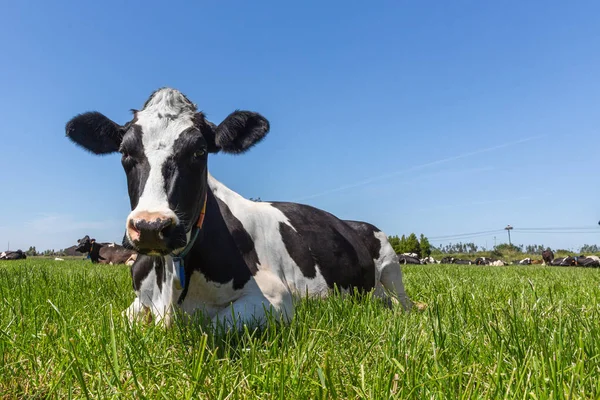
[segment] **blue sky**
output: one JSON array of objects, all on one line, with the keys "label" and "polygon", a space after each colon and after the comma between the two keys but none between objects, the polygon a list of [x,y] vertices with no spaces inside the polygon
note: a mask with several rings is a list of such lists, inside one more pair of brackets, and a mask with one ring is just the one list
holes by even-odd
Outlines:
[{"label": "blue sky", "polygon": [[[71,144],[64,136],[64,124],[77,113],[97,109],[121,124],[130,118],[129,109],[139,108],[154,89],[167,85],[181,90],[216,123],[236,108],[259,111],[271,121],[271,135],[247,155],[212,155],[208,164],[213,175],[241,195],[267,200],[298,201],[317,206],[345,219],[369,220],[390,234],[419,233],[434,237],[501,229],[508,224],[514,225],[513,242],[568,248],[599,241],[600,228],[584,233],[527,233],[516,228],[564,227],[595,228],[600,217],[597,153],[600,127],[600,3],[591,1],[565,2],[543,1],[370,2],[233,2],[59,2],[26,1],[4,3],[0,17],[0,76],[1,140],[0,247],[24,248],[34,244],[38,249],[67,247],[87,233],[103,241],[120,241],[129,207],[124,174],[117,156],[94,157]],[[506,240],[505,232],[466,239],[488,247]]]}]

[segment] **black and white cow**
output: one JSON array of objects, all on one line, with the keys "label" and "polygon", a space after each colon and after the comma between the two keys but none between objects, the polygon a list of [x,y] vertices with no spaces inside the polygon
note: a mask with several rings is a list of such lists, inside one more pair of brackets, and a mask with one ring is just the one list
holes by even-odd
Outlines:
[{"label": "black and white cow", "polygon": [[577,257],[575,257],[576,261],[576,265],[589,268],[595,268],[600,267],[600,258],[596,256],[587,256],[581,255]]},{"label": "black and white cow", "polygon": [[113,243],[99,243],[94,239],[92,239],[87,235],[82,238],[77,240],[78,244],[75,250],[80,253],[88,253],[92,263],[109,264],[125,264],[135,252]]},{"label": "black and white cow", "polygon": [[576,266],[577,264],[577,260],[576,258],[571,256],[567,256],[567,257],[556,258],[551,261],[549,265],[556,266]]},{"label": "black and white cow", "polygon": [[520,260],[514,260],[512,263],[512,264],[517,265],[531,265],[532,263],[532,259],[528,257],[527,258]]},{"label": "black and white cow", "polygon": [[[327,212],[305,205],[280,202],[255,202],[244,198],[215,179],[208,173],[207,158],[209,153],[243,153],[262,140],[269,131],[269,122],[258,113],[236,110],[218,125],[213,124],[178,90],[163,88],[154,92],[129,123],[121,126],[96,111],[75,116],[66,126],[67,137],[94,154],[121,153],[121,161],[126,174],[132,212],[127,216],[124,243],[141,254],[132,269],[136,299],[126,312],[131,319],[150,309],[156,323],[162,321],[169,326],[175,305],[190,315],[200,310],[216,324],[220,322],[239,328],[246,322],[264,322],[268,311],[289,321],[294,312],[293,295],[326,296],[335,285],[342,289],[355,288],[363,292],[382,286],[400,300],[405,309],[411,309],[412,303],[405,294],[400,266],[384,233],[371,226],[362,228],[340,220]],[[386,296],[383,290],[376,290],[377,295]]]},{"label": "black and white cow", "polygon": [[25,253],[22,250],[18,249],[20,250],[12,251],[8,250],[4,252],[0,253],[0,260],[13,260],[26,259],[27,257]]},{"label": "black and white cow", "polygon": [[421,260],[417,257],[415,257],[403,254],[399,254],[398,257],[399,263],[402,264],[421,264]]}]

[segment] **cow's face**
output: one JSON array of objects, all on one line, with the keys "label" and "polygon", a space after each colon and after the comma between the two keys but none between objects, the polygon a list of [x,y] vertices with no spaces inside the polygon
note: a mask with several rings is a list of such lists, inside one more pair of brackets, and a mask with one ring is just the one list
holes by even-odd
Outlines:
[{"label": "cow's face", "polygon": [[222,151],[235,154],[244,152],[259,141],[268,133],[269,125],[267,120],[259,114],[245,111],[237,111],[231,114],[218,126],[208,121],[184,95],[174,89],[162,88],[153,93],[140,111],[134,111],[134,119],[122,127],[99,113],[86,113],[73,118],[66,126],[67,135],[76,143],[96,154],[120,152],[122,156],[122,165],[127,176],[128,189],[132,211],[127,218],[124,242],[143,254],[164,255],[186,246],[191,232],[199,217],[208,192],[207,173],[207,154]]},{"label": "cow's face", "polygon": [[78,245],[75,250],[78,252],[82,253],[86,253],[90,251],[91,247],[91,241],[90,237],[87,235],[81,239],[77,240]]}]

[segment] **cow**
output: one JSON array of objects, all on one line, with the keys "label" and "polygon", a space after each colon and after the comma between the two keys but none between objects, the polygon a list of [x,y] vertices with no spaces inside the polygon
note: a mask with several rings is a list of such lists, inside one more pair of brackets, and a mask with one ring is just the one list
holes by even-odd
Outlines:
[{"label": "cow", "polygon": [[479,257],[474,260],[474,264],[477,265],[490,265],[491,261],[496,261],[486,257]]},{"label": "cow", "polygon": [[472,261],[459,259],[452,257],[444,257],[441,261],[440,263],[445,264],[453,264],[470,265],[474,263]]},{"label": "cow", "polygon": [[420,260],[422,264],[438,264],[441,262],[436,260],[433,257],[429,256]]},{"label": "cow", "polygon": [[418,254],[416,253],[402,253],[401,255],[407,256],[410,257],[417,258],[418,256]]},{"label": "cow", "polygon": [[13,251],[7,250],[7,251],[0,253],[0,260],[13,260],[26,259],[27,257],[25,253],[21,250],[19,249],[15,251]]},{"label": "cow", "polygon": [[552,260],[550,264],[550,265],[555,266],[575,266],[577,265],[577,261],[575,257],[569,256],[567,257],[557,258]]},{"label": "cow", "polygon": [[452,258],[451,260],[451,264],[469,265],[472,265],[473,263],[473,262],[469,260],[465,260]]},{"label": "cow", "polygon": [[402,254],[398,255],[399,264],[421,264],[421,262],[419,258],[406,255]]},{"label": "cow", "polygon": [[600,267],[600,258],[596,256],[589,256],[587,257],[583,255],[580,256],[576,257],[575,256],[576,261],[576,265],[589,268]]},{"label": "cow", "polygon": [[554,260],[554,254],[549,248],[542,252],[542,258],[544,262],[545,265],[552,265],[552,261]]},{"label": "cow", "polygon": [[540,265],[544,263],[544,261],[542,260],[533,260],[532,259],[531,264],[536,265]]},{"label": "cow", "polygon": [[92,239],[87,235],[78,240],[78,245],[75,251],[82,253],[88,253],[92,263],[109,264],[125,264],[126,262],[135,252],[122,246],[115,245],[114,243],[99,243],[94,239]]},{"label": "cow", "polygon": [[528,257],[527,258],[520,260],[513,261],[512,264],[521,265],[531,265],[532,263],[532,259]]},{"label": "cow", "polygon": [[[140,110],[133,110],[133,119],[124,125],[117,124],[98,112],[89,112],[75,116],[66,125],[66,134],[76,144],[96,154],[121,153],[121,162],[126,174],[131,210],[127,218],[123,244],[150,258],[139,256],[132,268],[137,297],[125,313],[132,319],[150,312],[155,322],[171,326],[173,313],[177,306],[188,316],[200,312],[210,318],[212,326],[239,329],[245,324],[262,325],[269,315],[288,322],[293,316],[295,298],[302,296],[326,297],[335,286],[346,291],[367,292],[381,284],[386,291],[398,297],[405,310],[412,306],[405,294],[398,258],[380,254],[381,262],[376,262],[360,233],[330,213],[307,205],[283,202],[256,202],[246,199],[217,180],[207,170],[207,155],[217,153],[241,154],[260,142],[270,130],[268,119],[255,112],[236,110],[217,125],[209,121],[185,95],[175,89],[161,88],[153,92]],[[390,245],[384,232],[373,232],[382,249]],[[381,297],[388,294],[375,290]]]},{"label": "cow", "polygon": [[458,259],[453,257],[448,256],[443,258],[442,259],[440,262],[442,264],[455,264],[470,265],[474,263],[473,261],[467,260]]}]

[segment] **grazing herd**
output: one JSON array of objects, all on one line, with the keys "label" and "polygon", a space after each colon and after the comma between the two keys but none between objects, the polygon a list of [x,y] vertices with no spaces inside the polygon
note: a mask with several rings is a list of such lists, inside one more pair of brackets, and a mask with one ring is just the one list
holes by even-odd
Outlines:
[{"label": "grazing herd", "polygon": [[427,257],[419,260],[417,254],[411,253],[405,253],[397,255],[401,264],[452,264],[475,265],[505,266],[510,264],[515,265],[534,265],[567,266],[577,266],[594,268],[595,267],[600,267],[600,257],[592,255],[588,256],[581,255],[579,256],[569,256],[555,259],[553,251],[549,249],[542,252],[542,260],[534,260],[530,257],[520,260],[515,260],[509,263],[501,260],[485,257],[477,257],[474,261],[470,260],[461,259],[449,256],[445,257],[438,261],[431,257]]}]

